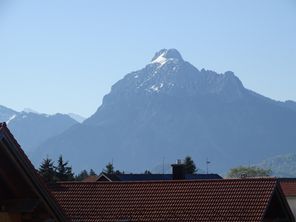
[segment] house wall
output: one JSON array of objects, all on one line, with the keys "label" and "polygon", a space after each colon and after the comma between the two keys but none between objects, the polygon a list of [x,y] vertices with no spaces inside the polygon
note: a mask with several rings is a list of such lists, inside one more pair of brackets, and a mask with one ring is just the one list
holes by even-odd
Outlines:
[{"label": "house wall", "polygon": [[11,214],[3,212],[0,212],[0,221],[3,222],[21,222],[21,218],[20,214]]},{"label": "house wall", "polygon": [[295,219],[296,217],[296,196],[291,196],[289,197],[288,195],[287,200],[292,211],[294,216]]}]

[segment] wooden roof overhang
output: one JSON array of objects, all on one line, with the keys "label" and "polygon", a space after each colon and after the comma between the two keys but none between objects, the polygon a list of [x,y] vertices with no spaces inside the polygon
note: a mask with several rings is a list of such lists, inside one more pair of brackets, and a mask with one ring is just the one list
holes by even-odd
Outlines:
[{"label": "wooden roof overhang", "polygon": [[68,221],[64,213],[59,205],[48,189],[46,185],[37,173],[34,167],[16,141],[13,136],[7,128],[5,123],[0,123],[0,212],[23,213],[21,214],[32,213],[37,210],[42,213],[48,214],[53,221],[64,222]]}]

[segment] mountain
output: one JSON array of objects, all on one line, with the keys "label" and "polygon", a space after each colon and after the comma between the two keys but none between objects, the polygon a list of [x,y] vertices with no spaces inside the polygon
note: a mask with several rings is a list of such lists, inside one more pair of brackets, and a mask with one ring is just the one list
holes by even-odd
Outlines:
[{"label": "mountain", "polygon": [[263,161],[259,164],[256,164],[260,167],[262,167],[266,169],[271,169],[274,176],[281,177],[296,177],[296,153],[292,153],[290,154],[280,155],[270,158],[267,159]]},{"label": "mountain", "polygon": [[71,117],[73,119],[80,123],[82,123],[86,118],[80,115],[73,113],[68,113],[67,115]]},{"label": "mountain", "polygon": [[22,146],[25,150],[25,151],[29,153],[33,152],[35,147],[36,147],[46,140],[61,133],[70,127],[79,123],[70,117],[70,116],[62,114],[49,115],[45,114],[40,114],[37,112],[30,109],[26,109],[22,112],[18,112],[0,105],[0,122],[6,122],[9,128],[12,132],[18,141]]},{"label": "mountain", "polygon": [[25,108],[24,107],[23,112],[28,113],[30,113],[41,114],[35,110],[34,110],[30,108]]},{"label": "mountain", "polygon": [[296,143],[296,111],[281,103],[260,95],[245,88],[240,80],[230,70],[221,75],[213,71],[203,69],[199,70],[183,59],[180,53],[174,49],[163,49],[156,53],[152,59],[143,69],[129,73],[111,87],[111,92],[104,97],[102,104],[95,113],[81,124],[72,127],[61,134],[48,140],[39,147],[34,157],[36,164],[47,154],[55,158],[61,153],[73,164],[74,169],[92,168],[100,170],[109,162],[113,160],[115,167],[126,171],[143,171],[159,165],[164,157],[170,163],[189,154],[196,161],[199,168],[205,168],[204,163],[208,157],[211,162],[210,171],[223,172],[230,167],[258,161],[278,154],[292,152]]},{"label": "mountain", "polygon": [[0,122],[4,122],[9,121],[9,119],[13,118],[18,112],[9,108],[5,107],[1,105],[0,106]]},{"label": "mountain", "polygon": [[296,102],[289,100],[288,100],[284,102],[283,105],[291,109],[296,111]]}]

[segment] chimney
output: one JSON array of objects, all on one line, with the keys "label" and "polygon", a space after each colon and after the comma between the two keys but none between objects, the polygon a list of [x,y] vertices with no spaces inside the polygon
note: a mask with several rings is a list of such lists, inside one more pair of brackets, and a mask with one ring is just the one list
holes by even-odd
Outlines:
[{"label": "chimney", "polygon": [[180,159],[176,161],[178,162],[176,163],[171,165],[172,167],[173,180],[184,180],[185,178],[185,166]]}]

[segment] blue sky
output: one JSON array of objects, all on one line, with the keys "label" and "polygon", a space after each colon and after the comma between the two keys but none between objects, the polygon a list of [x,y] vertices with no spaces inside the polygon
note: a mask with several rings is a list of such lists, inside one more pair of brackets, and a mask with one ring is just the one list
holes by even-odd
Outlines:
[{"label": "blue sky", "polygon": [[214,70],[221,73],[231,69],[240,78],[246,87],[269,97],[279,100],[296,99],[296,0],[278,0],[215,0],[193,1],[155,0],[146,1],[130,0],[123,1],[75,0],[52,0],[48,1],[32,0],[0,0],[0,69],[1,85],[0,104],[18,110],[28,107],[44,113],[73,112],[89,117],[98,108],[104,95],[110,91],[111,85],[128,73],[143,67],[149,62],[155,52],[163,48],[177,48],[185,59],[200,69],[204,68]]}]

